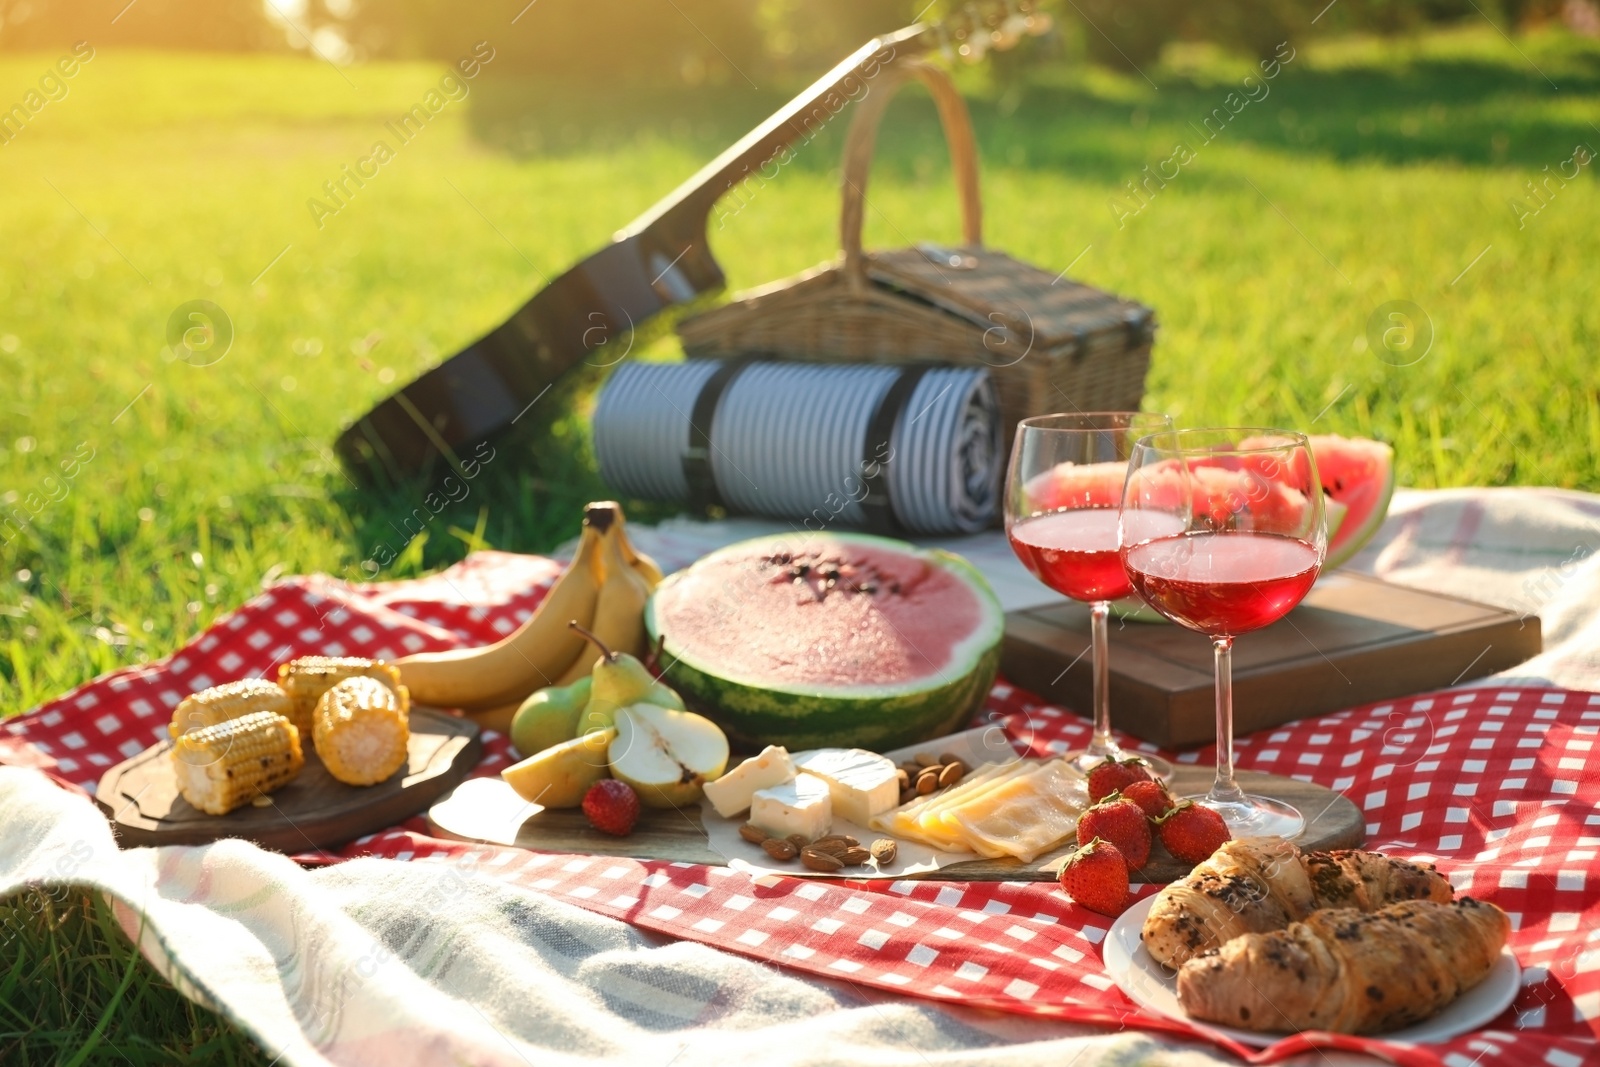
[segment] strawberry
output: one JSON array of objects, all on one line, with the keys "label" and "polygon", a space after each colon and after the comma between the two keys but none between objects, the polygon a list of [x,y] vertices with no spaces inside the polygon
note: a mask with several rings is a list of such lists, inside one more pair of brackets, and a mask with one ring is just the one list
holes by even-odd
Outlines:
[{"label": "strawberry", "polygon": [[1175,805],[1174,798],[1161,782],[1152,780],[1134,782],[1122,790],[1123,797],[1139,805],[1144,811],[1149,820],[1154,821],[1172,810]]},{"label": "strawberry", "polygon": [[592,826],[604,833],[616,836],[626,836],[630,834],[640,813],[640,803],[637,795],[629,785],[616,779],[602,779],[589,788],[582,801],[582,809]]},{"label": "strawberry", "polygon": [[1152,843],[1151,830],[1143,809],[1136,803],[1115,793],[1089,808],[1080,818],[1077,825],[1077,841],[1082,846],[1098,836],[1116,847],[1126,861],[1130,870],[1142,867],[1148,859]]},{"label": "strawberry", "polygon": [[1231,834],[1221,815],[1212,809],[1189,801],[1183,801],[1157,822],[1159,839],[1173,857],[1185,863],[1197,864],[1207,859],[1224,843],[1231,839]]},{"label": "strawberry", "polygon": [[1087,787],[1091,803],[1096,803],[1114,793],[1121,791],[1136,781],[1149,781],[1151,777],[1144,762],[1132,757],[1124,759],[1107,758],[1090,769],[1087,778]]},{"label": "strawberry", "polygon": [[1074,901],[1092,910],[1108,916],[1117,916],[1126,908],[1129,895],[1129,876],[1127,863],[1115,845],[1100,838],[1095,838],[1068,855],[1059,875],[1060,884]]}]

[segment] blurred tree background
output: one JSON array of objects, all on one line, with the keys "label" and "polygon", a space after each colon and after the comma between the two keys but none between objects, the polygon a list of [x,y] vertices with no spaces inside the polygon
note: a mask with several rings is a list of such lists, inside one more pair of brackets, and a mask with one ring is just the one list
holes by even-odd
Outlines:
[{"label": "blurred tree background", "polygon": [[[335,63],[380,58],[455,60],[483,39],[495,46],[500,69],[569,82],[700,85],[733,82],[754,69],[767,78],[813,74],[840,58],[871,35],[903,25],[929,6],[922,0],[675,0],[670,4],[645,4],[630,0],[367,0],[0,0],[0,51],[55,49],[80,40],[134,46],[222,51],[310,51]],[[1157,59],[1167,43],[1202,40],[1245,53],[1266,55],[1282,40],[1353,31],[1398,35],[1434,24],[1488,17],[1509,33],[1557,20],[1592,33],[1600,21],[1596,0],[1336,0],[1326,6],[1317,0],[1041,0],[1057,19],[1059,32],[1031,46],[1039,58],[1084,56],[1112,66],[1139,66]],[[935,0],[933,12],[957,5]]]}]

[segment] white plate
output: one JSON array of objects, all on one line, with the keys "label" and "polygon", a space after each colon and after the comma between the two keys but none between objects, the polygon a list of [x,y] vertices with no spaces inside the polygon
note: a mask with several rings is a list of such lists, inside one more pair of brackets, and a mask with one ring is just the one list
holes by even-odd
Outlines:
[{"label": "white plate", "polygon": [[[1290,1035],[1236,1029],[1190,1019],[1179,1005],[1176,993],[1176,973],[1166,969],[1146,951],[1139,934],[1154,901],[1154,896],[1136,902],[1115,921],[1105,941],[1103,957],[1107,974],[1137,1004],[1156,1013],[1218,1033],[1247,1046],[1266,1048]],[[1508,947],[1483,981],[1426,1021],[1385,1034],[1366,1036],[1392,1043],[1413,1044],[1442,1042],[1478,1028],[1496,1018],[1513,1002],[1519,990],[1521,969]]]}]

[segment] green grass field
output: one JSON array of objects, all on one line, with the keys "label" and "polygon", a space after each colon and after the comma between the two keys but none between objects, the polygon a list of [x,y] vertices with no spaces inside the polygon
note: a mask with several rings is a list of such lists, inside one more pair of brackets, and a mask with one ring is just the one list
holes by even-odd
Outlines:
[{"label": "green grass field", "polygon": [[[340,72],[312,60],[101,53],[0,150],[0,382],[0,594],[0,714],[17,714],[102,671],[167,654],[275,575],[316,570],[355,578],[392,516],[412,510],[422,491],[356,492],[327,451],[342,421],[485,329],[783,101],[794,87],[771,85],[598,98],[485,73],[412,142],[401,146],[383,126],[437,84],[442,68],[390,63]],[[1577,145],[1600,151],[1600,47],[1555,34],[1506,41],[1488,26],[1392,43],[1349,41],[1302,48],[1241,107],[1250,64],[1198,48],[1177,51],[1148,76],[1047,69],[1008,89],[968,76],[984,159],[987,240],[1017,256],[1151,304],[1162,321],[1147,402],[1187,422],[1270,423],[1381,437],[1396,444],[1403,482],[1423,486],[1544,484],[1600,489],[1600,399],[1592,366],[1600,331],[1600,207],[1592,162],[1572,163]],[[0,1061],[212,1062],[256,1056],[239,1038],[167,989],[82,907],[49,923],[15,900],[0,911],[18,953],[0,1001]],[[585,382],[541,401],[530,433],[385,574],[404,577],[455,559],[475,546],[540,551],[573,534],[577,504],[603,491],[588,456]],[[713,236],[734,286],[754,285],[815,264],[835,249],[837,127],[817,140]],[[955,205],[932,108],[918,100],[895,107],[870,192],[869,244],[955,239]],[[219,304],[234,326],[232,348],[207,366],[164,350],[169,315],[196,298]],[[396,150],[377,176],[319,226],[306,202],[383,138]],[[1411,301],[1430,323],[1431,347],[1385,348],[1373,315],[1389,301]],[[0,111],[21,99],[58,56],[0,58]],[[1142,205],[1124,187],[1172,157],[1180,141],[1191,158]],[[1209,142],[1201,121],[1220,107],[1229,120]],[[642,349],[670,357],[670,337]]]}]

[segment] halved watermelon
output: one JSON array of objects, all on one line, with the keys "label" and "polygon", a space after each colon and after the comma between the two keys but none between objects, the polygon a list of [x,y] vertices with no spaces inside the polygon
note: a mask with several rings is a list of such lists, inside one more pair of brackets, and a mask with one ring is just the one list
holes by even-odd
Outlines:
[{"label": "halved watermelon", "polygon": [[[1385,519],[1395,486],[1393,451],[1388,444],[1365,438],[1348,439],[1338,435],[1320,435],[1309,438],[1323,488],[1329,503],[1329,542],[1324,572],[1349,560],[1376,534]],[[1343,520],[1336,533],[1332,520],[1334,503],[1342,504],[1345,509]]]},{"label": "halved watermelon", "polygon": [[939,736],[965,725],[989,692],[997,672],[1005,619],[999,602],[980,573],[957,555],[866,535],[824,533],[763,537],[718,550],[665,580],[651,596],[644,619],[667,683],[733,736],[755,745],[780,744],[793,749],[830,746],[860,747],[881,751]]}]

